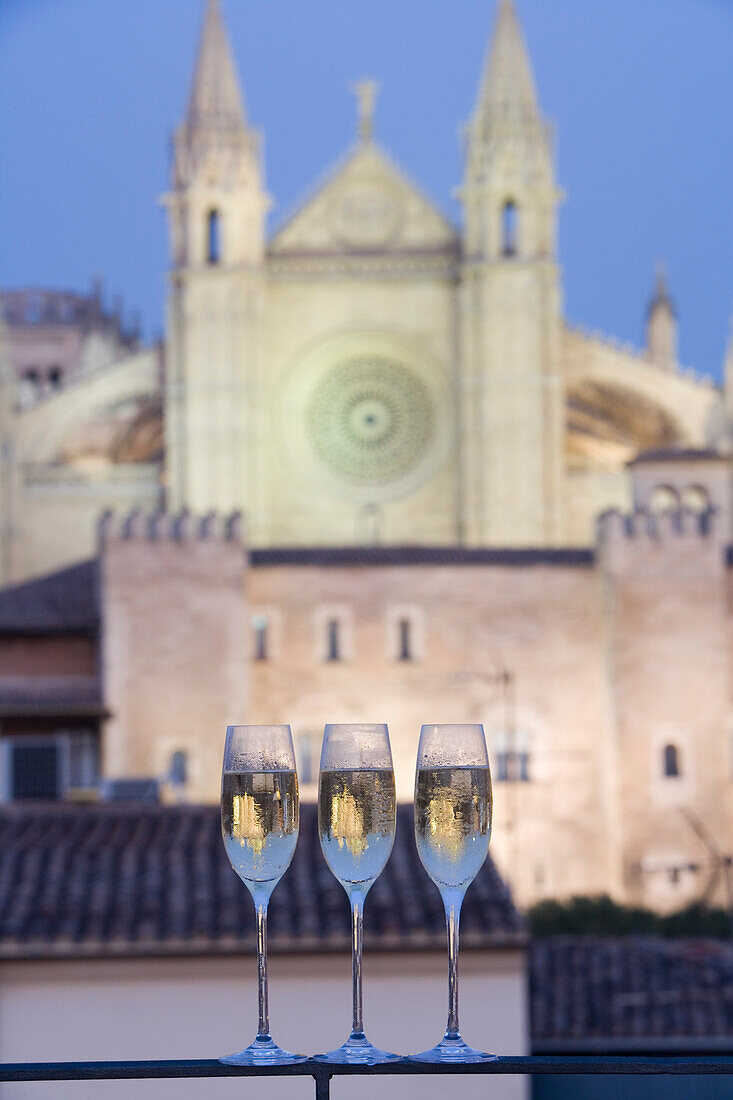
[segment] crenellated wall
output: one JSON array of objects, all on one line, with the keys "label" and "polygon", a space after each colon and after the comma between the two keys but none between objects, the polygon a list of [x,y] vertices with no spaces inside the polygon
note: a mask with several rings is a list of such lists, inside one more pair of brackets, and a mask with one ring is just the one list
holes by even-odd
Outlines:
[{"label": "crenellated wall", "polygon": [[679,511],[659,514],[644,509],[628,514],[608,512],[599,521],[599,564],[605,593],[607,664],[611,696],[613,736],[609,780],[614,789],[616,848],[626,900],[672,909],[702,894],[710,877],[707,871],[680,868],[708,863],[710,856],[700,838],[700,826],[726,851],[733,823],[730,746],[730,623],[726,550],[719,518],[714,512]]},{"label": "crenellated wall", "polygon": [[99,525],[103,696],[111,715],[103,734],[103,770],[107,776],[164,775],[174,751],[187,753],[188,771],[187,797],[210,802],[218,790],[224,733],[227,724],[242,721],[246,712],[248,671],[246,645],[245,553],[241,519],[236,513],[227,519],[214,514],[198,519],[185,512],[175,515],[134,512],[120,520],[108,512]]}]

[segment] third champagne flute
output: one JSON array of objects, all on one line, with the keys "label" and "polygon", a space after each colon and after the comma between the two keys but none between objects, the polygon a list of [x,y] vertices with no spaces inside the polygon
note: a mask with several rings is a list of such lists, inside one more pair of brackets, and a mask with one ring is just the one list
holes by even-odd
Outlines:
[{"label": "third champagne flute", "polygon": [[419,1061],[457,1063],[495,1060],[496,1056],[472,1049],[462,1040],[458,1018],[458,963],[460,911],[465,892],[486,859],[491,832],[492,810],[492,789],[487,749],[482,725],[426,725],[422,727],[418,752],[415,788],[415,831],[418,853],[425,869],[440,891],[446,914],[449,955],[449,1012],[447,1028],[443,1039],[436,1047],[412,1057]]},{"label": "third champagne flute", "polygon": [[351,907],[352,933],[353,1019],[351,1034],[343,1046],[317,1058],[330,1062],[360,1064],[373,1064],[394,1060],[397,1056],[375,1048],[364,1035],[362,1012],[362,977],[361,973],[363,912],[366,895],[386,865],[393,845],[396,825],[395,783],[387,725],[348,725],[328,724],[325,728],[320,770],[318,816],[321,847],[328,866],[347,893]]}]

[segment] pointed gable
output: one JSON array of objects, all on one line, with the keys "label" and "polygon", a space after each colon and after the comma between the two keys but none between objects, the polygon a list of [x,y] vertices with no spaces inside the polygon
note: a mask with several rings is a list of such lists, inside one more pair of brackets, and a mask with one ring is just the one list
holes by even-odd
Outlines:
[{"label": "pointed gable", "polygon": [[270,253],[276,255],[312,253],[326,254],[452,251],[458,244],[456,231],[439,209],[433,205],[372,141],[363,141],[276,233],[269,246]]}]

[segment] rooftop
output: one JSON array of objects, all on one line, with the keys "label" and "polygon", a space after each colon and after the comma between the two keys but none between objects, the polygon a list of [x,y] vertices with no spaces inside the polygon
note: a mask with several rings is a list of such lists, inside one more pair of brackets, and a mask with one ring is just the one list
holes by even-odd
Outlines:
[{"label": "rooftop", "polygon": [[252,566],[353,566],[460,565],[526,566],[531,565],[572,566],[591,566],[594,561],[594,550],[581,548],[507,548],[444,546],[395,546],[276,547],[251,550],[250,557]]},{"label": "rooftop", "polygon": [[97,560],[89,560],[19,584],[0,589],[0,634],[90,632],[97,629],[99,618]]},{"label": "rooftop", "polygon": [[611,938],[575,936],[533,941],[530,953],[531,1015],[534,1053],[630,1052],[657,1049],[679,1050],[682,1037],[685,1050],[733,1050],[733,946],[729,941],[697,940],[666,940],[642,936]]},{"label": "rooftop", "polygon": [[[0,808],[0,958],[67,958],[254,953],[256,944],[253,907],[245,888],[229,865],[221,839],[218,806],[150,806],[138,804],[40,805],[15,803]],[[328,869],[320,851],[315,805],[302,805],[300,838],[293,862],[271,899],[268,935],[271,950],[284,952],[345,951],[350,947],[349,909],[345,892]],[[419,862],[413,838],[411,807],[400,807],[393,857],[370,893],[365,922],[365,943],[373,950],[445,949],[445,927],[441,898]],[[467,894],[460,930],[463,948],[511,947],[525,942],[522,920],[493,864],[489,859]]]},{"label": "rooftop", "polygon": [[662,447],[639,452],[630,462],[630,466],[663,462],[718,462],[730,464],[730,457],[717,450],[708,448]]}]

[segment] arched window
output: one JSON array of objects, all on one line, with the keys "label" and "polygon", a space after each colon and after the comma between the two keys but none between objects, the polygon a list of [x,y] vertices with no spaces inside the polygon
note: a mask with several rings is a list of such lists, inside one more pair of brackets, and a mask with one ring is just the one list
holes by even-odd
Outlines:
[{"label": "arched window", "polygon": [[682,507],[686,509],[700,514],[706,512],[710,507],[710,496],[705,486],[693,485],[686,486],[681,495],[681,499]]},{"label": "arched window", "polygon": [[335,662],[341,660],[340,647],[340,640],[339,621],[333,618],[328,620],[327,625],[327,636],[326,661]]},{"label": "arched window", "polygon": [[209,211],[207,219],[207,262],[211,264],[219,264],[221,257],[221,218],[218,210],[214,209]]},{"label": "arched window", "polygon": [[658,485],[651,491],[649,499],[649,507],[652,512],[659,514],[678,511],[680,507],[680,500],[678,492],[672,486],[664,485]]},{"label": "arched window", "polygon": [[505,256],[512,256],[517,253],[518,241],[518,213],[516,205],[513,200],[507,200],[503,206],[501,216],[501,231],[502,253]]},{"label": "arched window", "polygon": [[674,744],[668,744],[664,747],[663,754],[663,772],[664,776],[670,778],[679,777],[681,773],[678,749]]},{"label": "arched window", "polygon": [[401,661],[410,661],[413,659],[412,646],[412,625],[409,619],[405,618],[400,618],[398,625],[398,659]]}]

